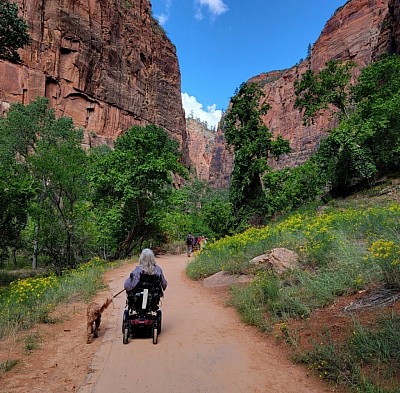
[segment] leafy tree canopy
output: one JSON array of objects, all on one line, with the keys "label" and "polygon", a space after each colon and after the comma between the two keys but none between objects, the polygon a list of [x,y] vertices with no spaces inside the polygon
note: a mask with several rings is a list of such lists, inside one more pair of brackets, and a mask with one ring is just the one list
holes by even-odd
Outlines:
[{"label": "leafy tree canopy", "polygon": [[213,189],[204,182],[199,180],[195,180],[178,191],[184,195],[184,201],[183,210],[190,218],[189,224],[185,233],[192,232],[193,234],[206,235],[211,238],[219,238],[230,233],[233,224],[232,215],[232,208],[229,199],[229,194],[227,190],[221,190]]},{"label": "leafy tree canopy", "polygon": [[[75,128],[71,119],[63,117],[57,119],[53,110],[48,108],[48,100],[44,98],[38,98],[28,105],[16,104],[12,105],[6,118],[0,119],[0,159],[7,169],[6,175],[10,176],[20,173],[18,177],[13,179],[14,198],[30,204],[20,205],[22,211],[18,214],[17,209],[13,209],[14,221],[24,222],[19,218],[23,210],[25,218],[28,213],[35,224],[34,242],[39,243],[43,253],[50,257],[56,271],[60,273],[63,268],[74,266],[83,258],[82,236],[78,223],[78,206],[87,195],[86,166],[86,154],[81,147],[82,137],[82,132]],[[9,211],[13,204],[8,204]],[[23,230],[21,225],[18,230]]]},{"label": "leafy tree canopy", "polygon": [[22,241],[20,236],[21,232],[26,226],[28,218],[28,207],[34,195],[34,191],[32,188],[32,181],[22,169],[20,166],[14,163],[7,163],[0,158],[0,249],[0,261],[8,255],[8,248],[17,249]]},{"label": "leafy tree canopy", "polygon": [[172,189],[172,174],[186,176],[186,170],[179,160],[178,143],[168,137],[167,133],[161,128],[151,125],[145,127],[135,126],[122,135],[116,140],[115,149],[108,154],[100,155],[98,160],[95,164],[91,176],[92,183],[95,190],[94,200],[99,209],[103,211],[105,215],[99,214],[101,225],[109,230],[109,236],[115,238],[115,248],[114,258],[126,257],[134,247],[160,234],[159,219],[159,212],[164,210]]},{"label": "leafy tree canopy", "polygon": [[337,61],[332,60],[326,63],[326,67],[318,73],[315,73],[310,69],[305,72],[300,79],[295,82],[295,93],[297,97],[295,103],[295,107],[304,112],[303,114],[304,124],[310,124],[314,122],[316,116],[320,114],[322,110],[327,110],[331,105],[339,110],[341,115],[348,116],[349,83],[351,76],[351,69],[356,65],[352,62],[347,62],[343,64]]},{"label": "leafy tree canopy", "polygon": [[0,59],[6,60],[14,62],[20,61],[20,57],[17,51],[20,48],[22,48],[30,43],[30,38],[27,31],[28,27],[24,20],[18,17],[18,5],[10,2],[7,0],[0,0]]},{"label": "leafy tree canopy", "polygon": [[322,70],[317,76],[310,71],[306,72],[302,80],[296,83],[297,107],[304,110],[304,118],[307,123],[316,116],[320,108],[327,108],[329,104],[336,106],[346,116],[341,116],[339,124],[335,129],[329,131],[329,136],[321,142],[316,158],[320,169],[328,180],[329,186],[334,194],[340,195],[350,193],[354,188],[366,185],[377,176],[399,169],[400,163],[400,137],[398,131],[400,127],[400,57],[396,55],[386,56],[363,69],[356,83],[352,86],[350,82],[350,69],[353,65],[348,63],[341,65],[337,62],[327,62],[327,69]]},{"label": "leafy tree canopy", "polygon": [[249,84],[243,83],[231,101],[231,106],[224,118],[224,131],[227,142],[234,150],[234,168],[232,174],[230,192],[233,209],[236,214],[246,220],[253,215],[262,214],[265,203],[262,179],[263,174],[269,170],[268,161],[269,156],[276,157],[290,151],[289,143],[279,136],[274,140],[272,135],[262,121],[262,117],[270,108],[269,104],[262,102],[264,94],[261,88],[255,83]]}]

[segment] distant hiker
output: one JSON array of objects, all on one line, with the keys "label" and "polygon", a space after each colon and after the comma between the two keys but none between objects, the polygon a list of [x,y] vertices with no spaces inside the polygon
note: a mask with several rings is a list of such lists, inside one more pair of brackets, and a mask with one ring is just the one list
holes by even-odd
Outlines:
[{"label": "distant hiker", "polygon": [[203,236],[199,235],[198,238],[198,247],[200,251],[202,248],[202,246]]},{"label": "distant hiker", "polygon": [[206,245],[207,241],[207,238],[205,236],[201,236],[199,240],[200,251],[201,250],[203,250],[205,245]]},{"label": "distant hiker", "polygon": [[192,252],[193,252],[193,247],[194,239],[190,232],[186,238],[187,256],[190,257]]},{"label": "distant hiker", "polygon": [[199,247],[198,238],[198,236],[195,236],[194,238],[193,247],[193,251],[198,251]]}]

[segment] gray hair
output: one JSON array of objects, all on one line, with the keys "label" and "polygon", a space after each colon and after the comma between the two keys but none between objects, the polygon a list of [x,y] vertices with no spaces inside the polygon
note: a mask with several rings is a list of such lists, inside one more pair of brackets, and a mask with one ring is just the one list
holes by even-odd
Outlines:
[{"label": "gray hair", "polygon": [[144,272],[151,275],[155,273],[155,267],[156,265],[155,256],[152,250],[148,248],[144,249],[143,249],[139,258],[139,265],[143,268]]}]

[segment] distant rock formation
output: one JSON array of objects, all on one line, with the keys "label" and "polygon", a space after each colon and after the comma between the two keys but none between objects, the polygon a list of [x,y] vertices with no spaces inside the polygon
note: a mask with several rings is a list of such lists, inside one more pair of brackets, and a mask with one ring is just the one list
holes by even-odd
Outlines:
[{"label": "distant rock formation", "polygon": [[211,167],[212,153],[215,143],[216,131],[209,130],[206,124],[198,119],[190,118],[186,118],[187,142],[187,148],[190,165],[189,169],[198,179],[208,181],[210,176],[209,172]]},{"label": "distant rock formation", "polygon": [[[265,94],[265,99],[272,107],[262,119],[274,136],[280,135],[289,140],[292,152],[282,157],[277,161],[271,161],[271,165],[276,168],[299,165],[309,158],[318,146],[322,138],[326,136],[326,131],[335,125],[335,120],[331,119],[328,113],[316,119],[316,123],[309,126],[304,126],[302,116],[294,106],[295,99],[294,86],[295,80],[309,68],[316,72],[324,68],[327,61],[333,59],[352,60],[358,65],[353,74],[358,75],[360,69],[375,60],[383,53],[400,53],[400,2],[396,0],[349,0],[344,6],[340,7],[326,24],[320,36],[313,46],[309,58],[297,65],[287,70],[267,72],[252,78],[248,82],[256,82],[262,87]],[[224,149],[225,144],[222,130],[218,130],[217,136],[218,144],[214,148],[212,164],[210,171],[210,181],[217,186],[227,187],[229,183],[229,178],[232,168],[227,167],[227,162],[233,162],[231,153]]]},{"label": "distant rock formation", "polygon": [[209,173],[209,179],[208,181],[211,186],[217,188],[228,188],[230,181],[230,176],[232,171],[233,165],[234,156],[232,152],[227,147],[225,138],[223,130],[219,127],[218,128],[216,134]]},{"label": "distant rock formation", "polygon": [[155,124],[162,127],[184,147],[186,136],[185,121],[180,88],[181,83],[179,66],[175,48],[151,14],[150,0],[121,1],[111,0],[88,1],[76,0],[29,1],[17,0],[21,15],[28,24],[32,44],[21,51],[22,64],[16,64],[0,61],[0,110],[16,102],[27,104],[38,96],[46,96],[58,115],[71,116],[75,125],[84,129],[86,145],[112,144],[115,138],[133,125]]}]

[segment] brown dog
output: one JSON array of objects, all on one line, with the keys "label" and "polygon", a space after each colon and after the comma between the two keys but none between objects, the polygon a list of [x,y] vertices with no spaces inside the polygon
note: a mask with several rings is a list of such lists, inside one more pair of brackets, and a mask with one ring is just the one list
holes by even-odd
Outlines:
[{"label": "brown dog", "polygon": [[101,321],[101,316],[103,312],[112,302],[112,298],[108,298],[102,306],[97,303],[93,302],[88,305],[87,312],[87,343],[93,343],[92,333],[94,338],[98,338],[98,331]]}]

